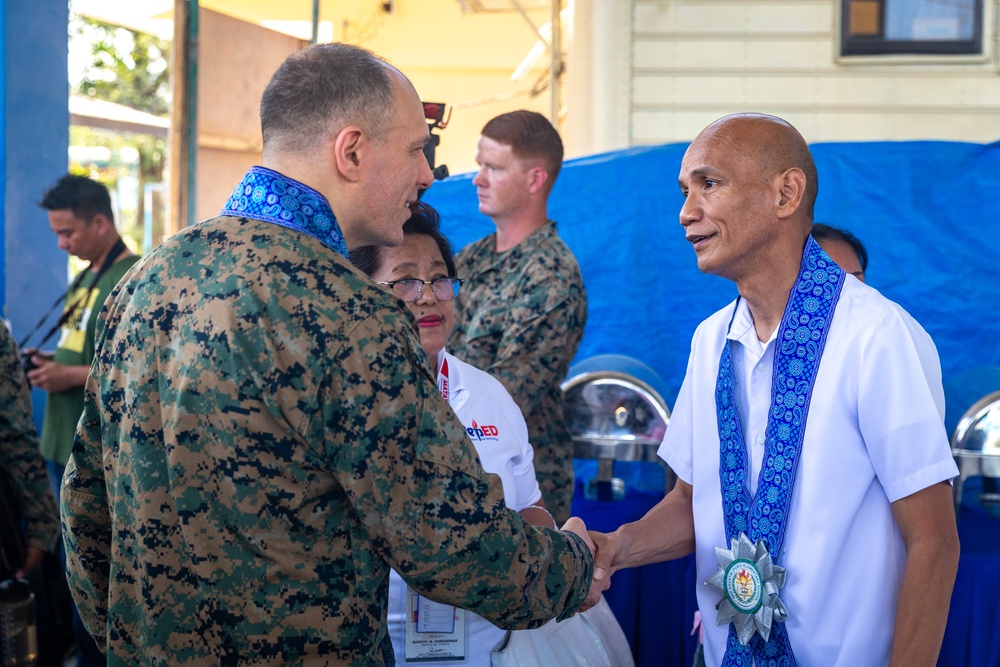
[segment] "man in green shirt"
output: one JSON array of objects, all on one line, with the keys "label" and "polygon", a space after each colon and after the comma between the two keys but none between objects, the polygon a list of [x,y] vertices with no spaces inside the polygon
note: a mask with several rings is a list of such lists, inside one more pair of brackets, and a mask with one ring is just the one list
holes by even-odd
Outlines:
[{"label": "man in green shirt", "polygon": [[[35,367],[26,374],[30,383],[48,393],[41,437],[41,452],[46,461],[54,494],[58,502],[63,472],[70,455],[77,424],[83,411],[84,387],[95,352],[95,329],[101,307],[113,288],[138,258],[125,246],[116,229],[109,192],[105,186],[85,176],[67,174],[58,180],[44,195],[39,205],[48,212],[49,222],[60,249],[90,263],[74,280],[67,293],[60,322],[58,343],[54,355],[31,349],[31,361]],[[103,656],[81,624],[74,618],[74,632],[80,651],[79,667],[105,664]]]},{"label": "man in green shirt", "polygon": [[46,210],[60,249],[90,263],[74,281],[65,301],[57,348],[53,356],[33,349],[32,363],[37,367],[27,374],[32,385],[48,392],[42,434],[41,449],[52,473],[54,489],[58,498],[58,484],[70,453],[77,423],[83,408],[83,389],[94,355],[94,338],[97,314],[111,290],[137,259],[124,245],[116,229],[109,193],[105,186],[85,176],[67,174],[58,180],[45,194],[39,205]]}]

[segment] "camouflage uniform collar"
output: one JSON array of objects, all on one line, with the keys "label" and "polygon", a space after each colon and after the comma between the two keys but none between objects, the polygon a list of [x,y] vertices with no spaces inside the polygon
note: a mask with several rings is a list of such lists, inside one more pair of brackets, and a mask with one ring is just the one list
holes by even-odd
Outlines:
[{"label": "camouflage uniform collar", "polygon": [[221,215],[248,218],[269,222],[310,235],[347,259],[349,255],[345,240],[331,208],[325,197],[311,188],[277,172],[260,166],[250,168],[221,211]]},{"label": "camouflage uniform collar", "polygon": [[553,237],[558,236],[557,223],[549,218],[546,223],[533,232],[526,240],[533,239],[536,241]]},{"label": "camouflage uniform collar", "polygon": [[532,246],[549,239],[558,235],[556,222],[551,219],[534,231],[519,244],[515,248]]}]

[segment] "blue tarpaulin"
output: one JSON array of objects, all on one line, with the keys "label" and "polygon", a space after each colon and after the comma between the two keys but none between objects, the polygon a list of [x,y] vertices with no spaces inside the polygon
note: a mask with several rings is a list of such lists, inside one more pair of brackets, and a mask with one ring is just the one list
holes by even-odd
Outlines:
[{"label": "blue tarpaulin", "polygon": [[[851,230],[867,247],[870,258],[866,281],[912,314],[934,338],[940,354],[946,390],[950,380],[978,368],[1000,366],[1000,272],[996,242],[1000,231],[1000,143],[986,145],[948,142],[815,143],[811,148],[818,168],[820,187],[814,220]],[[670,395],[665,398],[671,406],[683,379],[692,333],[699,322],[736,297],[735,285],[727,280],[701,274],[677,217],[683,201],[676,181],[686,143],[630,149],[566,162],[550,199],[549,213],[581,265],[589,302],[589,318],[577,360],[608,353],[632,356],[661,374]],[[479,213],[471,174],[464,173],[433,185],[424,198],[441,212],[443,228],[457,249],[494,231],[491,220]],[[949,406],[949,430],[960,415],[968,406]]]}]

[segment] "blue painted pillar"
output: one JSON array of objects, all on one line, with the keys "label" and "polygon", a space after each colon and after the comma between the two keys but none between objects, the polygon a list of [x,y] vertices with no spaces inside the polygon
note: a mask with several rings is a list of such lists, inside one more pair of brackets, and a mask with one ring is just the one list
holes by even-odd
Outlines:
[{"label": "blue painted pillar", "polygon": [[3,109],[3,122],[0,126],[0,173],[3,190],[0,212],[0,305],[3,317],[9,320],[19,342],[67,286],[67,257],[57,246],[45,213],[36,205],[43,193],[68,167],[69,118],[68,103],[68,3],[64,0],[0,0],[0,105]]},{"label": "blue painted pillar", "polygon": [[[64,0],[0,0],[0,106],[3,110],[3,121],[0,125],[0,181],[3,185],[0,210],[0,314],[11,323],[15,339],[19,342],[67,286],[67,257],[57,246],[45,213],[36,205],[43,193],[68,167],[69,118],[68,103],[68,3]],[[39,390],[32,390],[36,427],[40,428],[46,394]]]}]

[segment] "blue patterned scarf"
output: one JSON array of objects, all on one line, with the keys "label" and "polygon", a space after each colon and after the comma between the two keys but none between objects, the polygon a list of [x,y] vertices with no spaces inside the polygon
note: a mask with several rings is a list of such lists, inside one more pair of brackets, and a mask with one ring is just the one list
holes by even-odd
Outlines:
[{"label": "blue patterned scarf", "polygon": [[224,206],[220,215],[255,219],[269,222],[299,231],[312,236],[345,258],[349,257],[345,240],[334,215],[325,197],[311,188],[264,167],[255,166],[250,169]]},{"label": "blue patterned scarf", "polygon": [[[720,475],[727,544],[744,532],[752,542],[762,539],[776,564],[780,564],[781,551],[813,387],[835,308],[846,274],[824,253],[810,236],[807,240],[797,280],[791,292],[778,332],[773,367],[771,406],[767,421],[765,451],[755,496],[751,499],[747,483],[749,473],[747,452],[734,398],[734,374],[731,353],[732,341],[727,340],[722,352],[717,380],[716,397],[720,443]],[[748,667],[754,663],[760,667],[794,667],[795,661],[784,622],[774,624],[767,643],[756,633],[746,645],[741,644],[731,624],[722,667]]]}]

